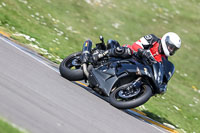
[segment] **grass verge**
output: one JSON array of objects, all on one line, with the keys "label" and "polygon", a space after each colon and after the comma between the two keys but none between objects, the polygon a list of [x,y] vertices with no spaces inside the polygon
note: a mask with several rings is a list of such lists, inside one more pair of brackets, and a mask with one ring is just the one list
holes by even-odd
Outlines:
[{"label": "grass verge", "polygon": [[29,133],[27,131],[20,129],[16,126],[12,124],[12,125],[6,121],[5,121],[1,119],[0,120],[0,133]]}]

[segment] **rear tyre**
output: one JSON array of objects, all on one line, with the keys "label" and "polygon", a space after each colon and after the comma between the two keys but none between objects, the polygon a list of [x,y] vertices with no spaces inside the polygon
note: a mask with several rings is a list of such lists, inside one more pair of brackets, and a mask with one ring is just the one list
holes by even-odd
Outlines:
[{"label": "rear tyre", "polygon": [[84,75],[83,71],[81,67],[81,62],[80,58],[81,52],[77,52],[75,53],[74,53],[65,58],[61,63],[59,67],[59,69],[61,76],[71,81],[75,81],[82,80],[84,79]]},{"label": "rear tyre", "polygon": [[133,92],[132,94],[127,94],[124,96],[121,95],[123,91],[126,91],[128,86],[131,84],[126,84],[124,85],[123,85],[116,89],[111,93],[109,97],[110,99],[110,104],[120,109],[128,109],[137,107],[143,104],[148,101],[151,96],[152,96],[152,92],[151,88],[147,85],[142,85],[139,91],[138,89],[137,92]]}]

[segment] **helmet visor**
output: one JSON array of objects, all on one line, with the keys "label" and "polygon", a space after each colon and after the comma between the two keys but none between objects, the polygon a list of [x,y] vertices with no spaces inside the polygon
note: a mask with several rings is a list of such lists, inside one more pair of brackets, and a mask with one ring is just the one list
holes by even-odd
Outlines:
[{"label": "helmet visor", "polygon": [[170,55],[174,55],[175,53],[178,49],[173,43],[170,39],[170,38],[171,37],[167,36],[165,42],[168,50],[170,54]]}]

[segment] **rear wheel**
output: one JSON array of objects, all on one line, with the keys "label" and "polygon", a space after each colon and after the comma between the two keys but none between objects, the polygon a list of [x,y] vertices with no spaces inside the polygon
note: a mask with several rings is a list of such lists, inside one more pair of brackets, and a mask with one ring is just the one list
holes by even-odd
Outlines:
[{"label": "rear wheel", "polygon": [[65,58],[61,63],[59,67],[59,69],[61,76],[62,76],[67,79],[71,81],[83,80],[84,78],[84,74],[82,69],[81,68],[81,60],[80,58],[81,52],[78,52],[74,53]]},{"label": "rear wheel", "polygon": [[126,84],[119,87],[112,92],[109,97],[110,99],[110,104],[118,108],[123,109],[134,108],[139,106],[143,104],[148,101],[151,96],[152,96],[152,92],[151,88],[147,85],[141,85],[141,87],[130,90],[126,89],[130,86],[130,82],[129,84]]}]

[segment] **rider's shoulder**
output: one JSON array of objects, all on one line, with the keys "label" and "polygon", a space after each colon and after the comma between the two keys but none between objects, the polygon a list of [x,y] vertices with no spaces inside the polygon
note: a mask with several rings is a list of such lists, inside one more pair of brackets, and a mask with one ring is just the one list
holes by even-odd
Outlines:
[{"label": "rider's shoulder", "polygon": [[149,35],[145,35],[144,38],[147,40],[152,40],[159,39],[156,35],[152,34],[147,34]]}]

